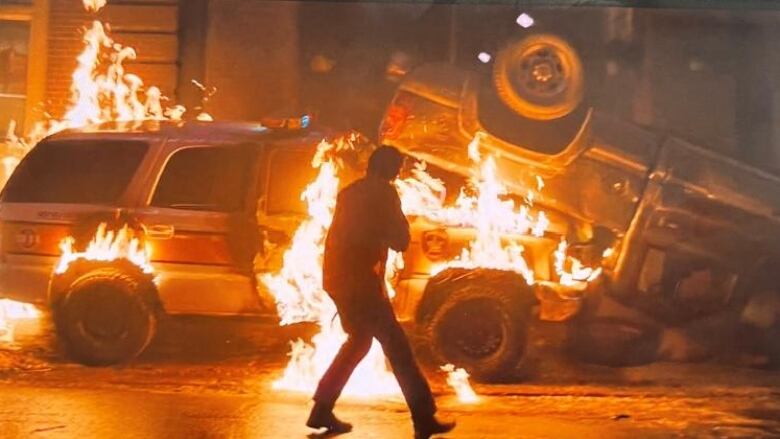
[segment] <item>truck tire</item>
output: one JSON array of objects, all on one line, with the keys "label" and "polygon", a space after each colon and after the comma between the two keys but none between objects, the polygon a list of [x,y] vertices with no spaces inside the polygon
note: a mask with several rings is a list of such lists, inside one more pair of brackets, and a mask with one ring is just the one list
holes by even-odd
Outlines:
[{"label": "truck tire", "polygon": [[109,365],[128,361],[139,355],[147,346],[155,333],[157,321],[155,307],[149,299],[149,291],[153,291],[154,286],[149,277],[142,274],[113,267],[103,267],[91,270],[79,276],[66,287],[54,313],[59,337],[63,343],[69,356],[81,363],[92,366]]},{"label": "truck tire", "polygon": [[442,364],[450,363],[467,370],[479,382],[494,382],[509,379],[526,352],[528,322],[530,315],[530,307],[517,286],[522,282],[515,284],[504,282],[508,273],[486,271],[487,276],[435,285],[438,290],[432,293],[447,294],[433,312],[426,326],[426,334],[436,361]]},{"label": "truck tire", "polygon": [[575,50],[565,41],[559,37],[547,34],[539,34],[525,38],[506,47],[497,56],[493,71],[493,81],[497,94],[508,107],[519,115],[532,120],[550,120],[564,117],[576,109],[582,101],[584,93],[584,74],[582,64]]}]

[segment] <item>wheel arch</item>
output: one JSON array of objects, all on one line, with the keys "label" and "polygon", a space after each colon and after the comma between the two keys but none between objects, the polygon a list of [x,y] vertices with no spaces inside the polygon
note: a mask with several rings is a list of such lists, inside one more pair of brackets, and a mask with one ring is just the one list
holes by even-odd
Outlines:
[{"label": "wheel arch", "polygon": [[153,280],[153,275],[144,272],[140,267],[125,259],[120,259],[112,261],[77,260],[70,264],[64,273],[53,273],[50,280],[47,297],[50,308],[56,312],[66,298],[73,286],[97,273],[105,271],[118,271],[129,275],[136,279],[139,284],[137,293],[142,295],[146,303],[150,305],[155,312],[160,313],[164,311],[157,287]]},{"label": "wheel arch", "polygon": [[433,316],[436,311],[444,302],[448,296],[462,285],[474,283],[485,285],[487,284],[494,288],[515,290],[520,304],[529,305],[536,303],[537,299],[531,287],[527,284],[522,276],[513,272],[490,269],[473,269],[451,268],[438,273],[429,280],[424,288],[422,296],[415,312],[415,321],[421,325],[426,325]]}]

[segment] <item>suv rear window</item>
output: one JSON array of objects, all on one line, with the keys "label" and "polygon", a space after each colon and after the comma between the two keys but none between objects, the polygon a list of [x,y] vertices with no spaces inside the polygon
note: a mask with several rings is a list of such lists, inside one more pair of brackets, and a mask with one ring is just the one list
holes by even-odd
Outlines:
[{"label": "suv rear window", "polygon": [[246,183],[251,163],[249,147],[236,146],[226,147],[193,147],[180,150],[174,153],[166,165],[156,189],[151,204],[156,207],[223,212],[233,212],[241,209],[246,195]]},{"label": "suv rear window", "polygon": [[140,141],[92,140],[80,140],[78,141],[52,141],[39,143],[22,161],[7,184],[3,193],[3,202],[90,204],[108,204],[115,203],[123,193],[145,155],[149,145]]}]

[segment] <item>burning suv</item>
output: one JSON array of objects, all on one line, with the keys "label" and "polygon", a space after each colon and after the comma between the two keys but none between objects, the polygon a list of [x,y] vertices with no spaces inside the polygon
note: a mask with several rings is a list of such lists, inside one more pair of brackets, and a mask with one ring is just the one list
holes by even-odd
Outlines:
[{"label": "burning suv", "polygon": [[[0,206],[1,247],[0,252],[0,289],[7,298],[51,307],[60,339],[74,359],[91,365],[110,364],[133,358],[143,350],[154,335],[157,318],[164,314],[245,315],[274,313],[272,298],[258,293],[257,276],[270,270],[273,258],[265,257],[265,250],[288,243],[285,226],[295,224],[306,209],[299,195],[317,173],[310,163],[319,143],[332,133],[307,127],[308,119],[292,119],[298,123],[271,128],[249,123],[203,122],[147,122],[128,124],[111,123],[83,129],[62,131],[39,142],[22,161],[3,190]],[[259,218],[274,224],[275,229],[258,223]]]}]

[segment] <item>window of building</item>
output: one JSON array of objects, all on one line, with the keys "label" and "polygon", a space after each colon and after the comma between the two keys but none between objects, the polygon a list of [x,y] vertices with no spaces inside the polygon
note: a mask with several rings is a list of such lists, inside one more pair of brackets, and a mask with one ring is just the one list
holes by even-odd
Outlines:
[{"label": "window of building", "polygon": [[151,205],[159,207],[222,212],[232,212],[240,210],[246,197],[246,183],[249,173],[250,157],[248,148],[234,146],[226,147],[194,147],[181,150],[175,153],[167,163],[154,194]]},{"label": "window of building", "polygon": [[13,120],[20,124],[24,122],[27,88],[27,70],[28,64],[30,32],[30,23],[25,21],[0,20],[0,127],[7,127],[9,122]]},{"label": "window of building", "polygon": [[4,202],[47,203],[109,204],[115,203],[123,193],[147,151],[148,146],[145,142],[129,141],[51,141],[38,144],[23,160],[6,186],[3,196]]}]

